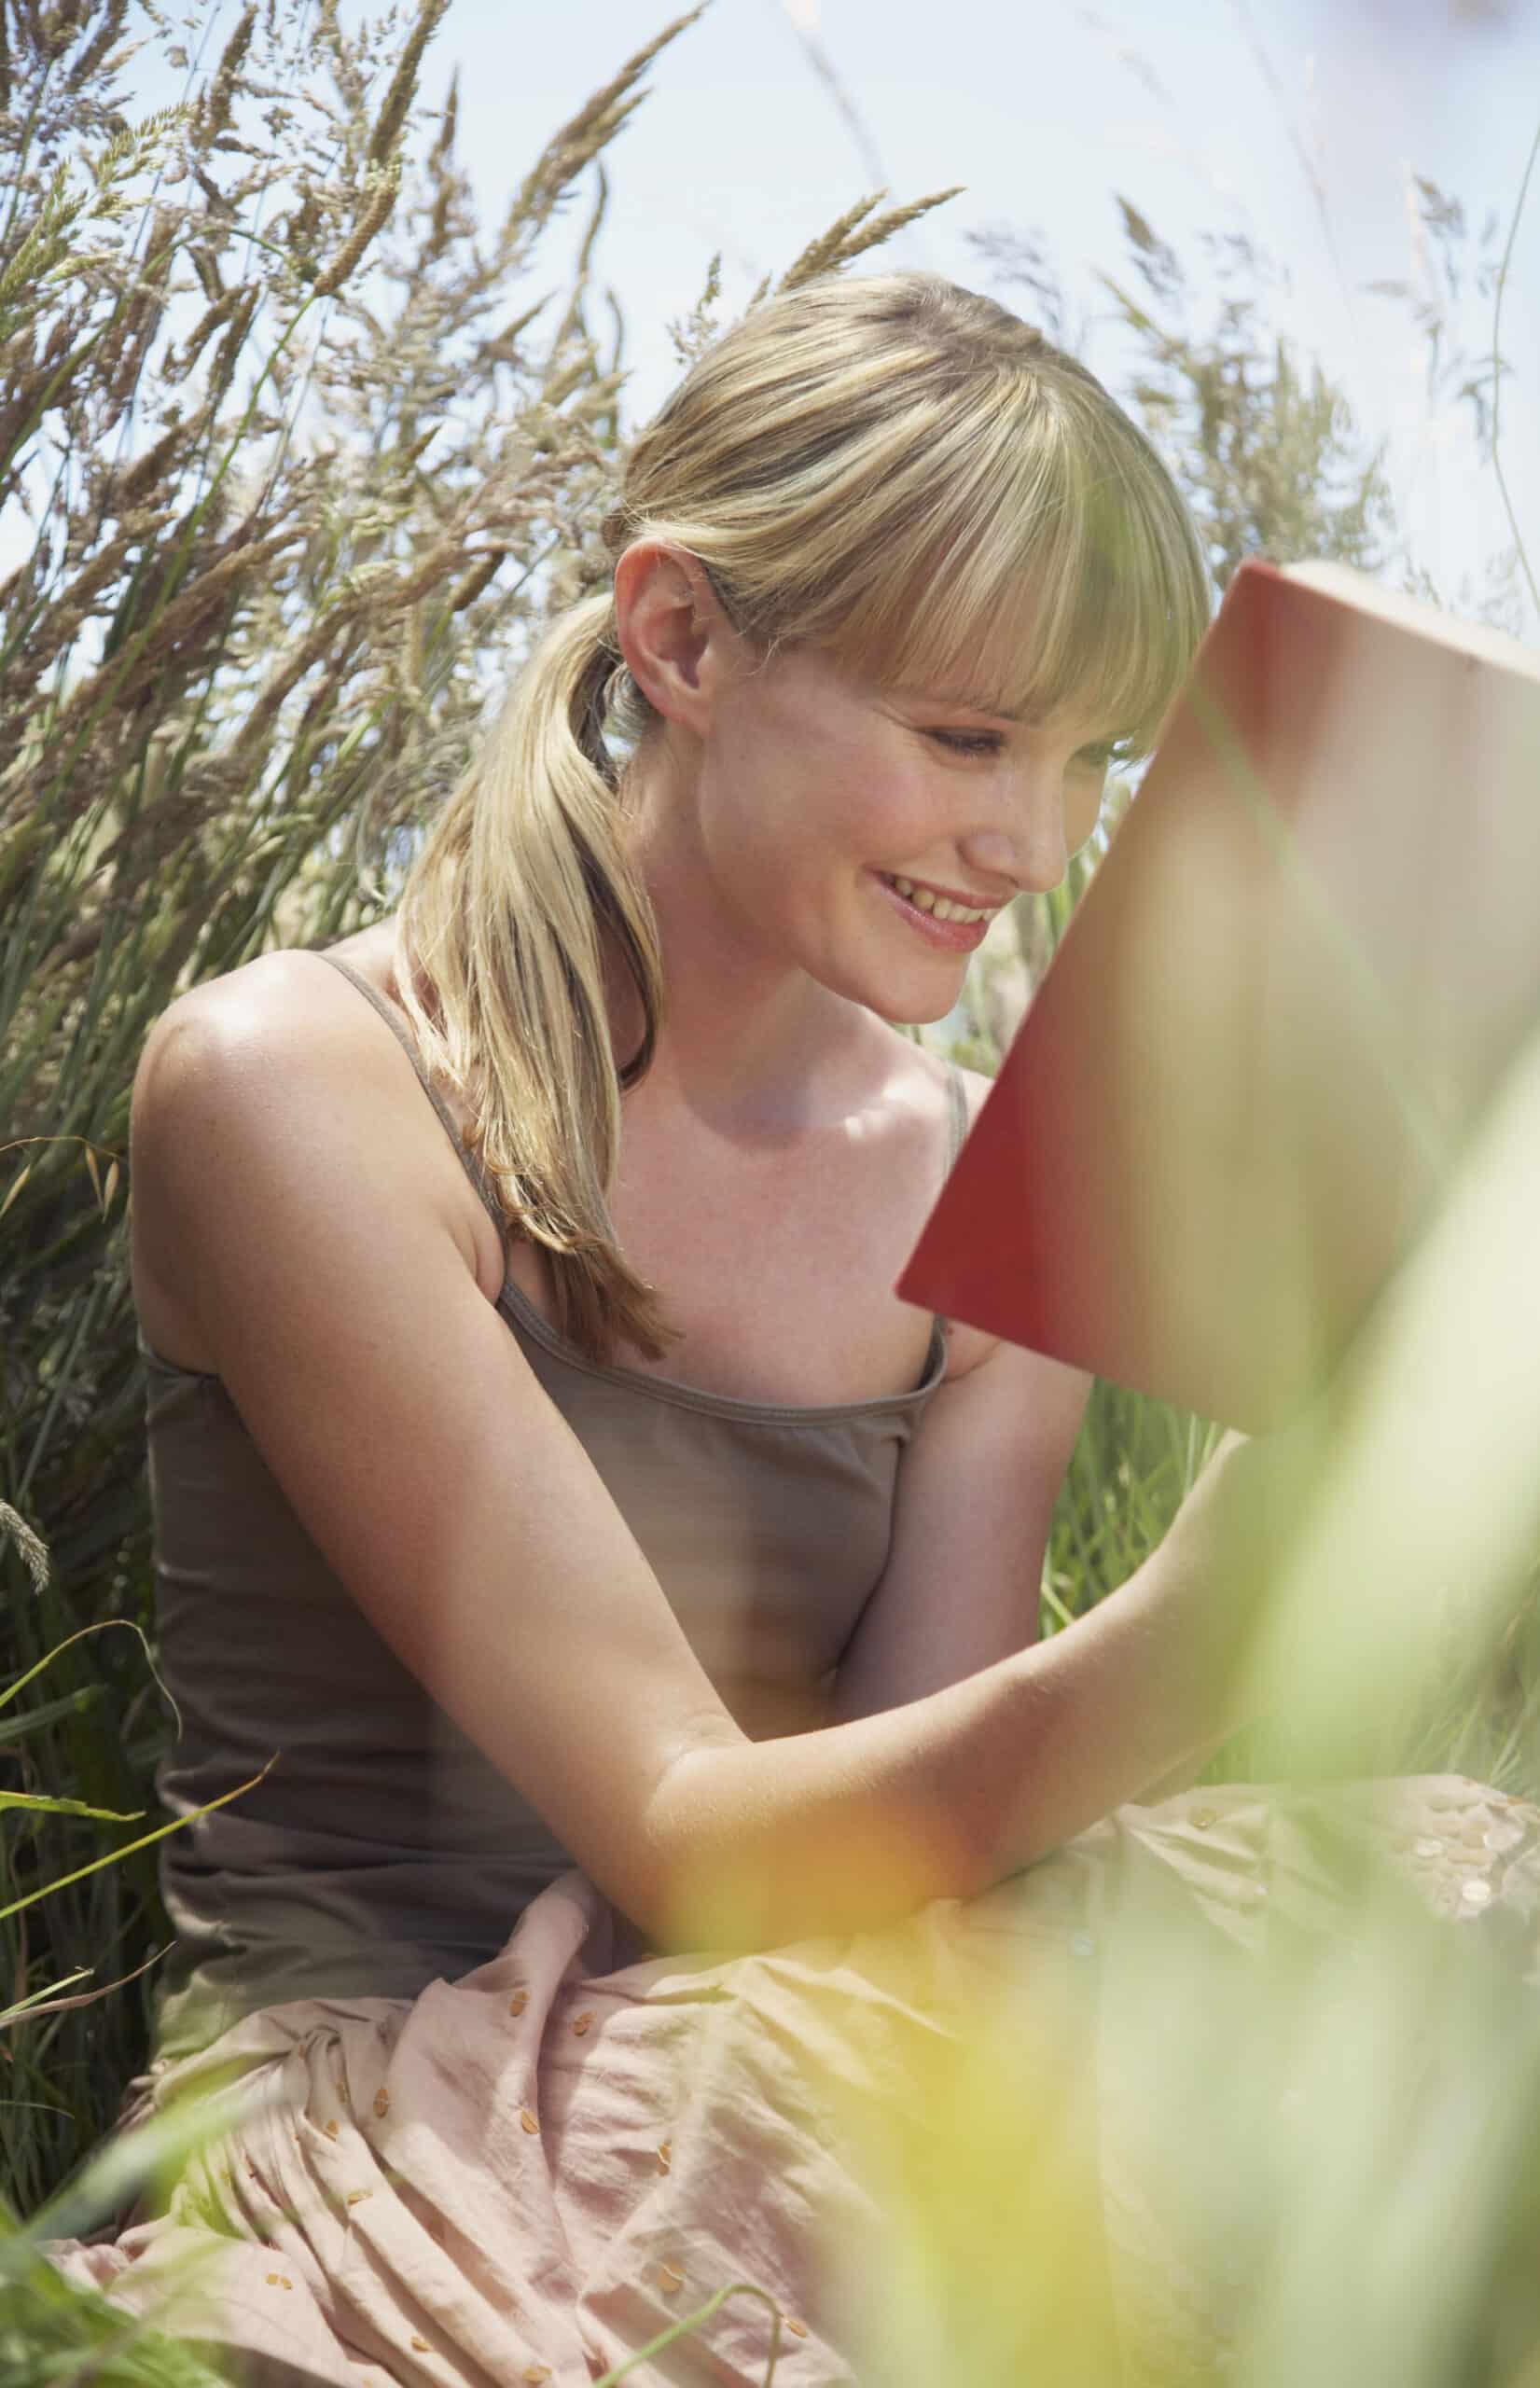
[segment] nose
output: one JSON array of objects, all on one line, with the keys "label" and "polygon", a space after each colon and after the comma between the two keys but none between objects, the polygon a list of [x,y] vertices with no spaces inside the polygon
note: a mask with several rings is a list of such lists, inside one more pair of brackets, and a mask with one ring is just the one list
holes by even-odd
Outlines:
[{"label": "nose", "polygon": [[1046,893],[1062,881],[1068,864],[1062,778],[1034,771],[1010,783],[1009,799],[991,820],[978,824],[958,840],[960,855],[969,869],[986,877],[1008,880],[1016,892]]}]

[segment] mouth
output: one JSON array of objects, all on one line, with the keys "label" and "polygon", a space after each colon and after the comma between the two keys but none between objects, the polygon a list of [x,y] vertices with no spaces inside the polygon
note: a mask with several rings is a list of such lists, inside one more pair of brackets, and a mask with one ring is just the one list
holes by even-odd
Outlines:
[{"label": "mouth", "polygon": [[874,873],[896,910],[933,945],[950,951],[972,951],[981,943],[991,923],[1002,907],[999,902],[985,906],[970,905],[962,897],[895,874]]}]

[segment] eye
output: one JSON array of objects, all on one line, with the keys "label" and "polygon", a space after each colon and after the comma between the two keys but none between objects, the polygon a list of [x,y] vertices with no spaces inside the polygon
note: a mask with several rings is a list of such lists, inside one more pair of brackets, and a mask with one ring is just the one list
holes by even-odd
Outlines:
[{"label": "eye", "polygon": [[925,733],[930,739],[954,753],[977,757],[996,755],[1002,751],[1005,742],[1001,733],[993,731],[966,731],[934,729]]}]

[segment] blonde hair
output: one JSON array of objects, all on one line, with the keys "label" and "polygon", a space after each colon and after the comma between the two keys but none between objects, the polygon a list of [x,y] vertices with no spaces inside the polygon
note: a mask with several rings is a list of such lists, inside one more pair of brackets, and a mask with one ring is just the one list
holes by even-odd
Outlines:
[{"label": "blonde hair", "polygon": [[[764,301],[702,355],[632,449],[604,539],[612,558],[641,538],[675,543],[703,564],[731,622],[758,651],[813,646],[890,685],[921,687],[1032,720],[1087,710],[1122,731],[1124,757],[1145,752],[1202,631],[1210,604],[1202,554],[1181,495],[1154,449],[1089,371],[1001,306],[926,273],[850,279],[831,275]],[[621,1094],[648,1066],[662,1010],[661,967],[650,906],[622,847],[622,771],[604,738],[607,721],[645,739],[658,720],[622,666],[611,594],[599,593],[561,617],[529,661],[503,713],[409,870],[396,922],[396,980],[426,1058],[466,1100],[479,1159],[507,1230],[550,1251],[559,1329],[592,1358],[609,1358],[617,1337],[655,1359],[670,1340],[655,1297],[619,1254],[605,1199],[618,1150]],[[605,951],[624,964],[645,1022],[639,1049],[617,1064],[610,1041]]]}]

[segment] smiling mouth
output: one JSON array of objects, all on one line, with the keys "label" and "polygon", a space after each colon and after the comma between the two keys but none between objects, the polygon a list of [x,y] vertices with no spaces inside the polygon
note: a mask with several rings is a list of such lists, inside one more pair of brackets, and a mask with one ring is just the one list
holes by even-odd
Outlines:
[{"label": "smiling mouth", "polygon": [[938,920],[971,924],[988,922],[1003,908],[1000,903],[975,907],[943,895],[929,887],[898,875],[882,873],[883,881],[909,904]]}]

